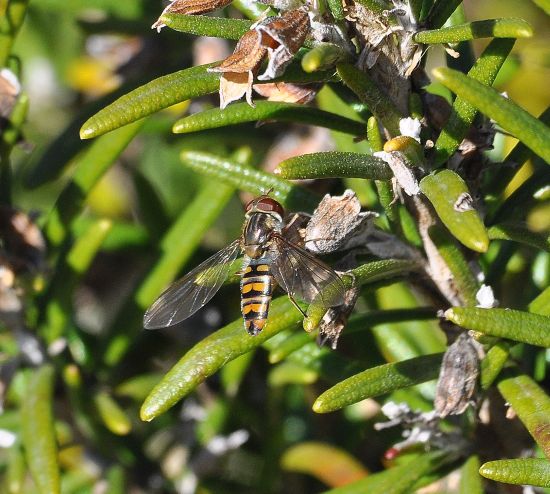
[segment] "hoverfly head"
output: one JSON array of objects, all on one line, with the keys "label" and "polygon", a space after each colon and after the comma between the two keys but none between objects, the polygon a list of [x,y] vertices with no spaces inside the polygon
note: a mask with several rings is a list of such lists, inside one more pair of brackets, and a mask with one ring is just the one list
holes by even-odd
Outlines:
[{"label": "hoverfly head", "polygon": [[256,212],[260,212],[277,215],[282,219],[284,216],[284,208],[279,202],[272,198],[268,195],[271,190],[266,193],[254,199],[248,203],[245,207],[245,213],[249,215]]}]

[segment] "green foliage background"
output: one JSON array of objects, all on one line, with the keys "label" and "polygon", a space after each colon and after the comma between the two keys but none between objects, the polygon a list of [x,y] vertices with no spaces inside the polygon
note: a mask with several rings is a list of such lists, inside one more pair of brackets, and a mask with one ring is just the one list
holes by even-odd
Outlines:
[{"label": "green foliage background", "polygon": [[[241,202],[269,187],[290,211],[313,210],[324,193],[355,189],[364,207],[381,213],[379,226],[420,247],[415,221],[401,204],[389,204],[387,178],[371,155],[382,144],[376,121],[397,135],[398,124],[392,109],[372,106],[379,94],[367,77],[345,62],[306,74],[298,63],[285,74],[286,80],[327,82],[312,107],[258,101],[255,110],[236,102],[221,113],[217,108],[218,75],[193,66],[197,37],[178,30],[236,40],[248,26],[229,19],[258,17],[258,5],[237,0],[213,20],[173,16],[160,34],[149,30],[164,6],[158,1],[72,0],[0,0],[0,63],[19,75],[24,88],[0,138],[0,203],[34,214],[48,244],[44,269],[17,276],[18,297],[25,302],[24,332],[0,316],[1,433],[7,438],[0,449],[0,493],[185,492],[195,482],[200,493],[332,492],[336,494],[415,492],[428,484],[433,492],[517,492],[508,484],[528,484],[550,489],[550,403],[547,372],[550,341],[550,132],[548,124],[550,57],[548,1],[413,1],[432,30],[417,39],[429,47],[425,61],[431,92],[460,101],[436,145],[435,164],[444,167],[479,110],[520,141],[498,133],[481,190],[487,214],[484,222],[456,225],[456,214],[448,211],[448,191],[467,186],[454,175],[434,174],[420,186],[448,229],[464,248],[445,229],[430,234],[457,282],[465,307],[435,306],[410,289],[416,267],[409,261],[371,259],[354,272],[364,292],[336,350],[316,346],[314,336],[301,331],[302,317],[283,296],[274,301],[267,329],[252,339],[242,329],[237,285],[228,286],[198,315],[166,331],[144,332],[142,314],[170,282],[239,235],[243,219]],[[414,410],[431,411],[445,340],[435,309],[448,309],[446,319],[478,333],[487,353],[481,365],[479,393],[486,405],[478,417],[472,410],[443,422],[440,431],[458,433],[458,446],[412,447],[390,460],[383,454],[402,440],[400,427],[376,431],[373,424],[385,420],[379,405],[390,401],[407,404]],[[312,123],[331,132],[335,152],[283,162],[279,177],[263,166],[285,138],[314,138]],[[477,258],[502,309],[475,309],[476,283],[465,262]],[[502,17],[515,19],[448,31],[439,27]],[[248,433],[245,444],[221,454],[214,446],[238,441]],[[440,45],[465,40],[452,45],[461,58],[448,57]],[[329,177],[303,186],[285,179]],[[517,173],[500,164],[507,159],[523,165]],[[0,260],[5,266],[8,241],[1,239]],[[506,419],[507,403],[518,417]],[[34,353],[25,344],[42,348]]]}]

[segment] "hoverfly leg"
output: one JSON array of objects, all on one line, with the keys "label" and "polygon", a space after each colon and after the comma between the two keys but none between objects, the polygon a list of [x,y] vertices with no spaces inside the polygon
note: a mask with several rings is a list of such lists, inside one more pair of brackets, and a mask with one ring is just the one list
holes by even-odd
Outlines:
[{"label": "hoverfly leg", "polygon": [[289,299],[298,311],[305,317],[307,317],[307,315],[306,314],[291,295],[292,294],[287,293]]}]

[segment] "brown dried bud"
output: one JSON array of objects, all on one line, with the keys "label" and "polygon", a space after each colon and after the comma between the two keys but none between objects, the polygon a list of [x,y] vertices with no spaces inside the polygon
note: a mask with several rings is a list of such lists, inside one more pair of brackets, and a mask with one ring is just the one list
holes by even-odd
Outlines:
[{"label": "brown dried bud", "polygon": [[372,212],[361,212],[361,205],[355,193],[351,190],[346,190],[342,196],[331,196],[327,194],[316,209],[311,220],[307,225],[305,237],[306,248],[312,252],[323,254],[365,245],[367,237],[373,230],[372,220],[378,215]]},{"label": "brown dried bud", "polygon": [[281,16],[269,18],[257,25],[255,29],[261,34],[261,44],[268,50],[269,62],[265,72],[258,77],[259,80],[268,80],[273,79],[281,75],[296,53],[303,44],[310,30],[310,21],[306,8],[298,8],[287,12]]},{"label": "brown dried bud", "polygon": [[218,66],[208,69],[209,72],[220,72],[223,74],[220,80],[220,108],[224,108],[230,103],[239,99],[245,95],[248,103],[253,107],[252,96],[252,86],[254,77],[267,53],[267,49],[261,43],[261,34],[255,30],[250,30],[242,36],[238,42],[232,55],[227,58]]},{"label": "brown dried bud", "polygon": [[165,14],[176,14],[195,15],[210,12],[224,7],[230,4],[233,0],[173,0],[163,11],[158,20],[152,25],[152,29],[157,29],[158,32],[167,25],[161,21],[161,17]]},{"label": "brown dried bud", "polygon": [[473,340],[468,333],[464,332],[448,347],[443,359],[434,402],[434,407],[441,418],[450,415],[457,415],[463,413],[471,402],[476,387],[479,370],[479,356]]},{"label": "brown dried bud", "polygon": [[332,349],[336,349],[338,340],[340,335],[347,323],[349,317],[354,308],[360,293],[360,288],[355,287],[345,291],[344,303],[338,307],[330,308],[325,314],[319,325],[319,329],[318,344],[322,345],[329,342]]},{"label": "brown dried bud", "polygon": [[255,84],[253,87],[255,92],[265,97],[270,101],[284,102],[288,103],[307,104],[315,98],[320,85],[313,84],[307,85],[282,82],[277,83],[273,83]]}]

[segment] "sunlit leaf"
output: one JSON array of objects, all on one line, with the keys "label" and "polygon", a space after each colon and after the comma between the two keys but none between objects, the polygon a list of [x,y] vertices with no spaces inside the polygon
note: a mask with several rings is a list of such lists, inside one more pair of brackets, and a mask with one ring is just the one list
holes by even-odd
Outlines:
[{"label": "sunlit leaf", "polygon": [[420,183],[420,188],[432,204],[441,220],[453,235],[463,244],[473,250],[480,252],[485,252],[489,244],[489,239],[484,225],[478,213],[473,205],[461,208],[460,203],[467,200],[472,201],[467,185],[459,175],[449,169],[427,175]]},{"label": "sunlit leaf", "polygon": [[484,492],[482,480],[479,473],[479,468],[480,464],[478,456],[471,456],[464,464],[461,470],[461,476],[459,494],[483,494]]},{"label": "sunlit leaf", "polygon": [[550,317],[516,310],[495,308],[490,309],[457,307],[453,307],[445,312],[446,319],[462,327],[489,335],[495,336],[545,347],[550,347]]},{"label": "sunlit leaf", "polygon": [[499,482],[520,485],[529,485],[543,487],[550,487],[550,460],[541,458],[522,458],[520,459],[498,460],[485,463],[480,467],[480,474],[489,479]]},{"label": "sunlit leaf", "polygon": [[141,119],[153,113],[188,99],[216,92],[219,87],[219,74],[208,73],[206,69],[212,65],[204,65],[182,70],[156,79],[126,94],[98,112],[84,123],[80,131],[81,139],[88,139],[96,137]]},{"label": "sunlit leaf", "polygon": [[274,172],[287,179],[307,179],[316,178],[349,177],[366,178],[380,180],[388,180],[392,178],[393,174],[386,162],[379,158],[364,154],[333,151],[300,155],[286,160],[280,163]]},{"label": "sunlit leaf", "polygon": [[399,389],[411,386],[437,378],[441,364],[442,354],[432,354],[434,355],[423,356],[400,362],[386,364],[372,368],[338,383],[318,397],[313,406],[313,410],[318,413],[329,413],[367,398],[378,396]]},{"label": "sunlit leaf", "polygon": [[22,438],[25,451],[26,460],[39,494],[60,494],[60,475],[57,457],[57,448],[54,428],[53,405],[54,368],[48,364],[33,370],[29,376],[22,411]]},{"label": "sunlit leaf", "polygon": [[414,40],[419,43],[454,43],[479,38],[493,37],[498,38],[524,38],[533,36],[533,31],[529,23],[522,19],[494,19],[479,21],[433,30],[420,31],[414,35]]},{"label": "sunlit leaf", "polygon": [[329,128],[359,136],[363,131],[364,124],[344,117],[308,106],[296,104],[267,101],[257,101],[254,108],[246,103],[235,103],[222,110],[218,108],[208,110],[183,118],[175,123],[173,129],[174,133],[187,133],[249,122],[264,121],[279,121],[309,124]]},{"label": "sunlit leaf", "polygon": [[177,31],[183,32],[200,36],[208,36],[234,40],[238,40],[252,25],[252,21],[241,19],[232,19],[217,17],[211,17],[200,15],[191,15],[175,14],[163,14],[159,20],[168,27]]},{"label": "sunlit leaf", "polygon": [[100,417],[107,428],[116,435],[126,435],[131,431],[132,425],[128,416],[115,400],[106,392],[99,392],[94,397],[94,401]]}]

